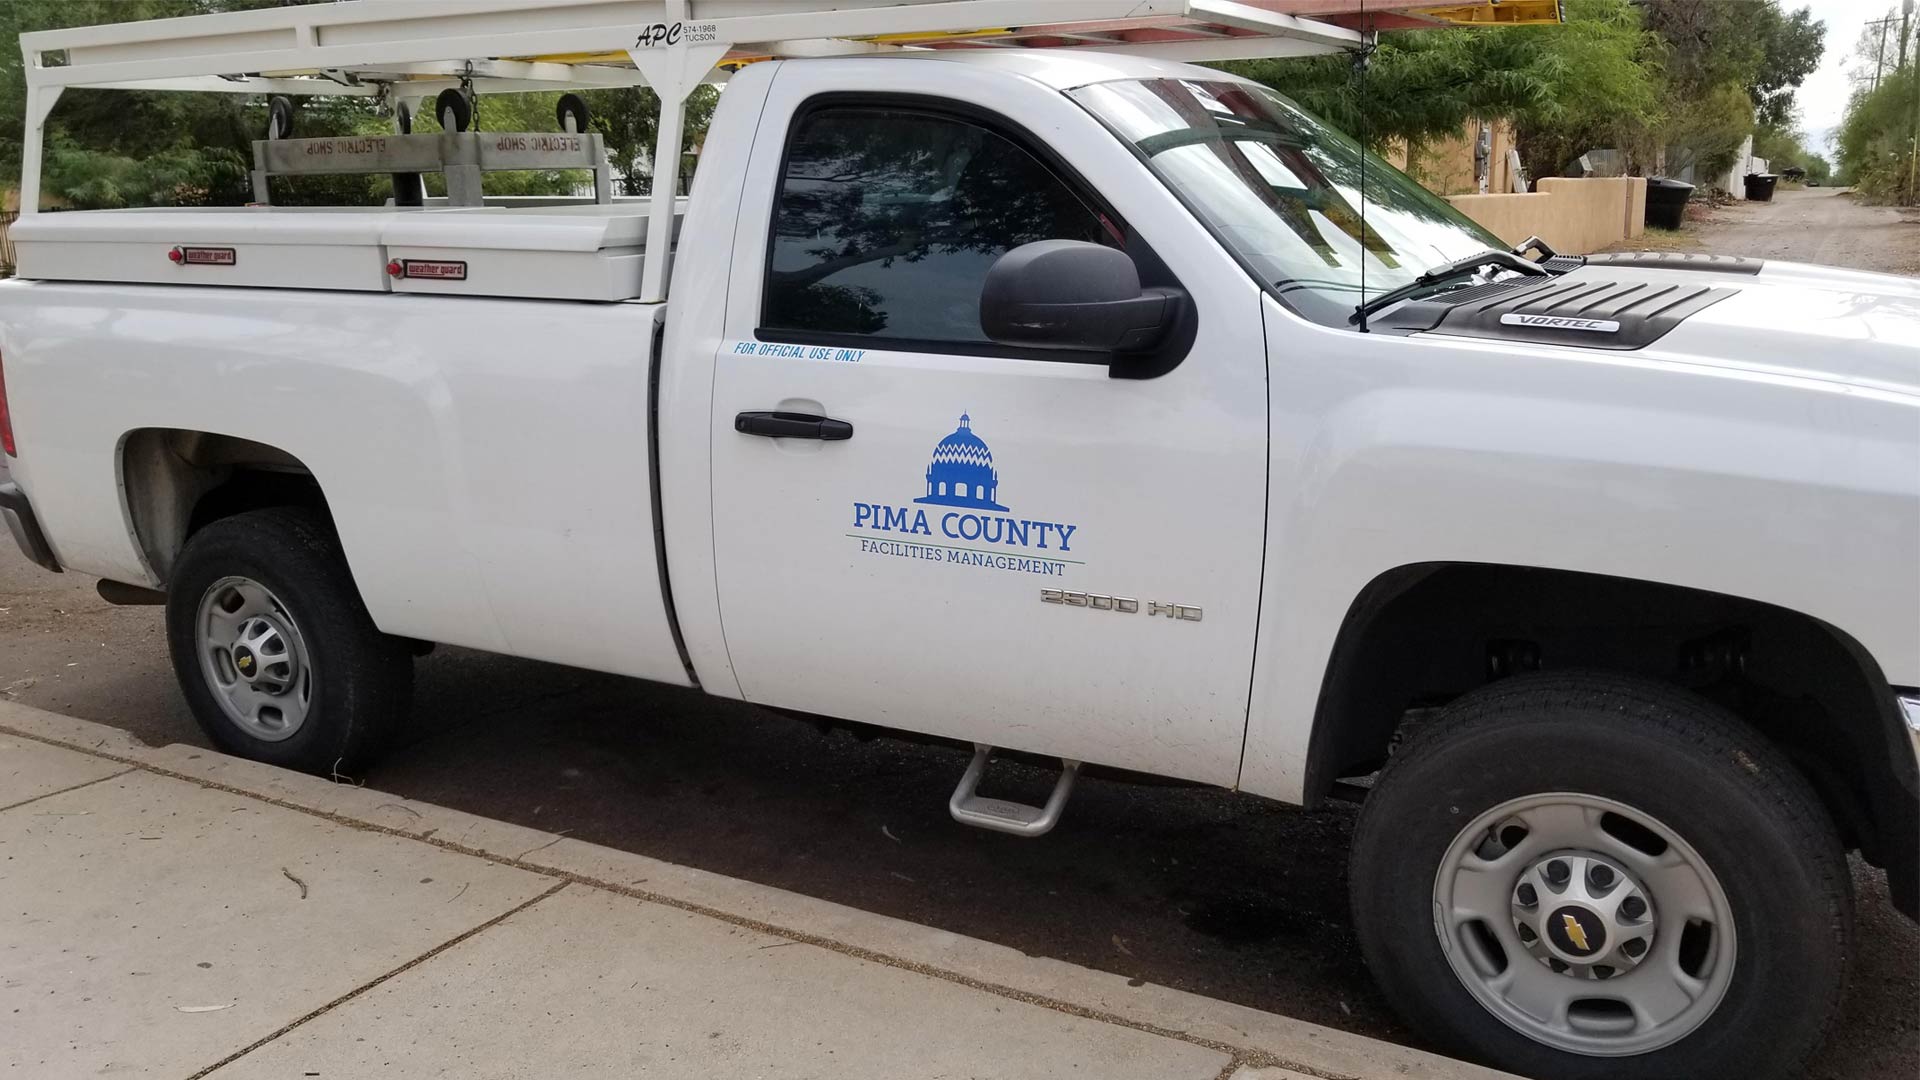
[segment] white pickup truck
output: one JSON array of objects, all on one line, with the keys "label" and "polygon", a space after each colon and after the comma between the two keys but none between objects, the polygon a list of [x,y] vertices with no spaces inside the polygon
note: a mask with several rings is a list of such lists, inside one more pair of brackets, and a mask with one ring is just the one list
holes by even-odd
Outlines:
[{"label": "white pickup truck", "polygon": [[[1886,868],[1898,906],[1915,913],[1920,682],[1920,281],[1802,265],[1683,254],[1525,258],[1373,158],[1265,86],[1121,47],[805,49],[739,20],[613,30],[653,84],[683,93],[724,55],[774,54],[730,76],[688,196],[504,207],[480,195],[371,209],[232,208],[28,215],[16,227],[21,277],[0,287],[6,521],[31,559],[99,577],[110,600],[162,602],[179,683],[212,740],[234,754],[328,774],[368,761],[408,711],[413,656],[441,642],[670,683],[785,711],[953,740],[977,749],[950,802],[959,821],[1034,836],[1059,820],[1081,762],[1311,805],[1334,796],[1363,801],[1350,867],[1355,920],[1370,968],[1406,1018],[1457,1051],[1536,1077],[1797,1076],[1836,1010],[1853,941],[1849,849]],[[135,42],[124,27],[25,38],[43,120],[59,82],[323,70],[347,93],[400,53],[346,32],[352,3],[226,16]],[[557,135],[463,133],[456,106],[446,134],[262,142],[259,193],[306,158],[425,173],[515,165],[515,154],[582,151],[577,121]],[[1045,807],[977,795],[994,750],[1059,761],[1062,779]],[[586,41],[552,6],[527,12],[525,53]],[[1202,42],[1205,16],[1253,23],[1243,4],[1127,2],[1181,12]],[[441,24],[422,43],[505,60],[471,28]],[[845,43],[864,9],[816,13],[815,34]],[[667,91],[660,160],[677,160],[678,99]],[[261,37],[298,19],[322,20],[281,52]],[[261,59],[207,46],[229,30]],[[332,48],[371,56],[352,80]]]}]

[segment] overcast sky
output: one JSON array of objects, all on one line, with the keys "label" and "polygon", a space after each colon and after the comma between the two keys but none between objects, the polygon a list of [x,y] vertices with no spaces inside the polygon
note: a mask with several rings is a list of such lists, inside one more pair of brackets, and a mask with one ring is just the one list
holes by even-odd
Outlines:
[{"label": "overcast sky", "polygon": [[[1855,85],[1850,73],[1858,70],[1859,64],[1853,57],[1854,47],[1866,22],[1890,13],[1898,17],[1901,0],[1785,0],[1781,6],[1789,11],[1811,5],[1816,18],[1827,25],[1826,46],[1821,65],[1804,83],[1797,94],[1800,124],[1810,137],[1810,149],[1827,153],[1822,141],[1841,124],[1849,97]],[[1897,22],[1890,33],[1898,34]]]}]

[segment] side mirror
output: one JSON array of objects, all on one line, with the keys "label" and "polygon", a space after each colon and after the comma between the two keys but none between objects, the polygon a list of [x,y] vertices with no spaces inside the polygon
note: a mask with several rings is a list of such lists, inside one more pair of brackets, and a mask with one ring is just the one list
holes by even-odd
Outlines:
[{"label": "side mirror", "polygon": [[1178,321],[1186,298],[1180,290],[1164,288],[1142,289],[1133,260],[1120,250],[1089,242],[1070,240],[1048,240],[1023,245],[1002,255],[986,273],[979,312],[983,330],[993,342],[1019,347],[1131,352],[1151,350]]}]

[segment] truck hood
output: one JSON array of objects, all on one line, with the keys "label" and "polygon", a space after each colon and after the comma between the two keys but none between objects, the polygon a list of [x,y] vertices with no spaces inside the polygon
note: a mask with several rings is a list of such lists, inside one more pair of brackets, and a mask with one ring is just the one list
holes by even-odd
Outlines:
[{"label": "truck hood", "polygon": [[1810,380],[1920,397],[1920,279],[1810,265],[1688,253],[1622,253],[1561,260],[1565,271],[1552,277],[1497,280],[1403,303],[1385,312],[1376,323],[1381,329],[1495,340],[1584,353],[1607,352]]},{"label": "truck hood", "polygon": [[1755,273],[1671,270],[1636,270],[1599,266],[1576,272],[1617,279],[1703,284],[1735,290],[1733,294],[1689,316],[1645,351],[1649,356],[1818,380],[1909,395],[1920,395],[1920,279],[1769,260]]}]

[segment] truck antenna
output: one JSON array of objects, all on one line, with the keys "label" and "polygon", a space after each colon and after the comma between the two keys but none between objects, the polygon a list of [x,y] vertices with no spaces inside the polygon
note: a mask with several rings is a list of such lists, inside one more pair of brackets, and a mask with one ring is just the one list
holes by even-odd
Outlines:
[{"label": "truck antenna", "polygon": [[1359,333],[1369,333],[1366,282],[1367,227],[1366,222],[1367,196],[1367,162],[1371,132],[1370,116],[1367,110],[1366,73],[1378,38],[1367,28],[1365,0],[1361,0],[1360,6],[1362,44],[1353,53],[1352,65],[1356,83],[1361,125],[1359,192],[1360,196],[1358,250],[1360,278],[1360,302],[1356,310]]}]

